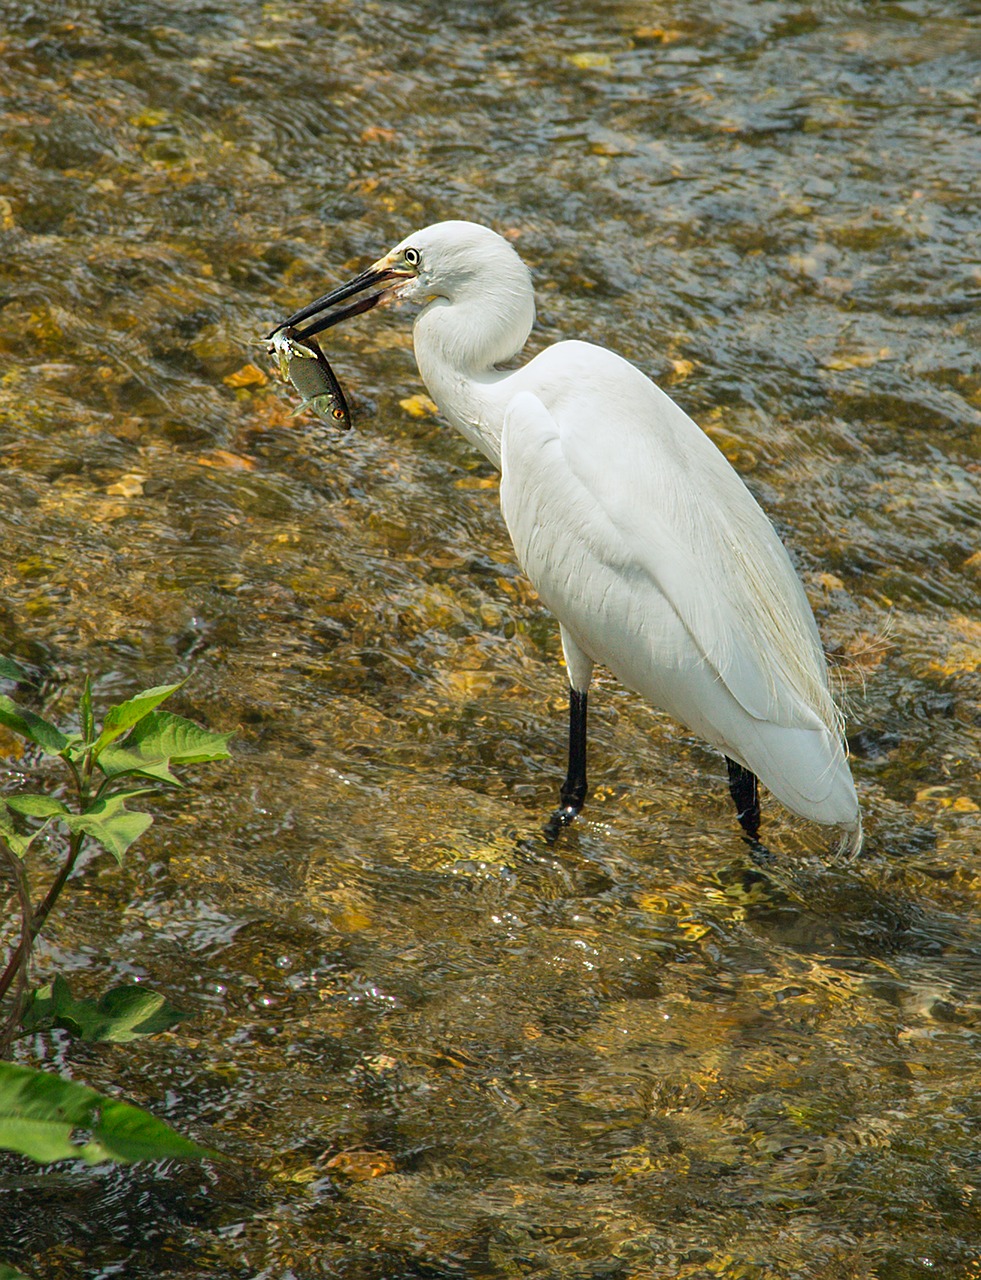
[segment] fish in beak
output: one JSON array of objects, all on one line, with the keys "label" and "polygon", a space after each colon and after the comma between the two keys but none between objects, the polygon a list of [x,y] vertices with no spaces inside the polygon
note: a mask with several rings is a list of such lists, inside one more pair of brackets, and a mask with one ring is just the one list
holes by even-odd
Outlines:
[{"label": "fish in beak", "polygon": [[284,327],[274,331],[268,342],[269,353],[276,358],[282,379],[290,381],[302,397],[301,403],[292,413],[297,414],[310,409],[323,421],[343,430],[351,428],[351,418],[344,393],[331,367],[315,339],[300,340],[293,329]]}]

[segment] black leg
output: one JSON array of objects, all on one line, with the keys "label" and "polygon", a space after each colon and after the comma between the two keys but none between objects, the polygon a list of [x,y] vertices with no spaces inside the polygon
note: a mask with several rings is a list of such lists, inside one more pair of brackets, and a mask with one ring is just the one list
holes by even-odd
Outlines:
[{"label": "black leg", "polygon": [[752,772],[726,756],[730,794],[736,808],[739,822],[749,840],[754,843],[758,843],[761,814],[757,778]]},{"label": "black leg", "polygon": [[547,838],[554,840],[562,826],[568,824],[582,809],[587,790],[586,761],[587,725],[587,692],[570,688],[569,719],[569,753],[567,774],[560,791],[560,806],[551,817],[545,829]]}]

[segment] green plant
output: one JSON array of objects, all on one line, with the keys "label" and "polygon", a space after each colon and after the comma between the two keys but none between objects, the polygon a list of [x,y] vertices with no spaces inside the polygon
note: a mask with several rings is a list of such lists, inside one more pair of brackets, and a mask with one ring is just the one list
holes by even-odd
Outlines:
[{"label": "green plant", "polygon": [[[43,717],[0,694],[0,723],[45,755],[62,760],[67,784],[63,795],[24,790],[0,797],[0,863],[8,871],[20,913],[20,933],[0,977],[0,1012],[8,1004],[0,1025],[0,1055],[7,1053],[19,1026],[25,1034],[59,1027],[84,1040],[122,1042],[167,1029],[184,1016],[159,995],[138,984],[115,987],[97,999],[76,997],[62,975],[33,991],[27,990],[32,947],[77,865],[87,841],[99,844],[121,864],[125,853],[153,822],[152,815],[127,804],[166,786],[181,786],[172,767],[228,758],[227,734],[215,734],[181,717],[158,709],[181,685],[156,686],[108,709],[100,728],[94,717],[90,682],[87,678],[78,707],[79,730],[67,733]],[[131,1162],[136,1160],[191,1159],[217,1155],[136,1106],[48,1072],[0,1061],[0,1147],[44,1164],[66,1160]],[[62,865],[35,906],[26,860],[43,834],[62,844]],[[0,657],[0,679],[31,683],[28,674],[11,659]],[[24,1280],[20,1272],[0,1260],[0,1280]]]},{"label": "green plant", "polygon": [[[0,862],[7,868],[19,909],[20,935],[0,976],[0,1011],[6,1006],[0,1026],[0,1056],[5,1056],[19,1026],[30,1032],[57,1025],[86,1040],[122,1040],[164,1029],[180,1019],[181,1013],[141,985],[114,988],[98,1000],[76,998],[62,977],[30,993],[28,979],[32,946],[70,878],[88,841],[100,845],[121,864],[128,849],[152,825],[152,815],[128,805],[135,799],[181,784],[172,767],[228,759],[228,734],[217,734],[159,707],[182,686],[175,684],[150,688],[108,709],[100,727],[95,722],[90,681],[86,679],[78,708],[79,730],[70,732],[0,694],[0,724],[46,756],[63,761],[65,785],[60,796],[47,791],[23,791],[0,797]],[[63,846],[61,867],[36,903],[26,861],[42,836]],[[8,658],[0,658],[0,678],[30,682],[26,671]]]},{"label": "green plant", "polygon": [[0,1148],[17,1152],[41,1163],[80,1159],[89,1165],[104,1162],[129,1163],[140,1160],[179,1159],[212,1157],[218,1154],[186,1138],[144,1110],[118,1099],[106,1097],[87,1086],[38,1069],[0,1062]]},{"label": "green plant", "polygon": [[[192,1141],[141,1108],[121,1100],[104,1096],[89,1087],[48,1072],[0,1061],[0,1149],[22,1154],[42,1165],[74,1159],[91,1165],[108,1161],[125,1164],[141,1160],[223,1159],[220,1153]],[[0,1280],[29,1280],[22,1272],[0,1259]]]},{"label": "green plant", "polygon": [[[130,801],[180,783],[172,767],[228,758],[228,733],[216,733],[159,708],[182,685],[160,685],[110,707],[99,727],[93,714],[91,681],[86,680],[78,706],[78,731],[64,732],[56,724],[0,694],[0,724],[44,755],[61,759],[67,784],[57,796],[48,791],[20,791],[0,797],[0,865],[8,871],[19,907],[20,933],[0,974],[0,1012],[9,1005],[0,1023],[0,1057],[8,1052],[18,1028],[25,1034],[58,1027],[86,1041],[127,1041],[165,1030],[183,1018],[183,1013],[141,984],[112,988],[99,998],[77,997],[61,975],[33,991],[27,991],[32,946],[74,871],[87,842],[94,841],[122,864],[123,856],[154,820],[149,813],[127,807]],[[0,1061],[0,1147],[44,1164],[64,1160],[131,1162],[135,1160],[190,1160],[219,1154],[183,1136],[143,1109],[47,1071]],[[63,846],[62,865],[36,905],[26,861],[42,835]],[[0,680],[30,682],[26,671],[11,659],[0,657]],[[0,1260],[0,1280],[24,1280],[19,1271]]]}]

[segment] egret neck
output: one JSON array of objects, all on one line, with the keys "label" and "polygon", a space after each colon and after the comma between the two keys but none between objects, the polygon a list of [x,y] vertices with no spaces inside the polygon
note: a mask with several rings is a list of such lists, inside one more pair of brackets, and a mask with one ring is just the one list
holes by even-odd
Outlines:
[{"label": "egret neck", "polygon": [[535,319],[534,293],[528,270],[513,252],[498,256],[491,279],[461,273],[450,281],[446,292],[429,300],[414,323],[414,347],[419,370],[429,392],[454,427],[500,470],[502,430],[507,403],[515,395],[517,374],[497,367],[515,357],[524,347]]}]

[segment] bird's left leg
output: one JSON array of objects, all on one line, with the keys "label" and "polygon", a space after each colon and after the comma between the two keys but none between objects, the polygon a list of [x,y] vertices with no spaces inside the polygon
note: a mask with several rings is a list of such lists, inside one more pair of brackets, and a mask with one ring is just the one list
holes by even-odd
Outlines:
[{"label": "bird's left leg", "polygon": [[757,778],[752,772],[727,756],[726,760],[728,771],[729,790],[737,811],[738,820],[749,840],[758,844],[761,813]]},{"label": "bird's left leg", "polygon": [[563,816],[563,821],[567,822],[577,815],[583,806],[587,790],[586,760],[587,746],[587,692],[570,687],[569,714],[569,752],[567,776],[560,790],[560,812]]}]

